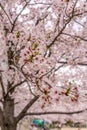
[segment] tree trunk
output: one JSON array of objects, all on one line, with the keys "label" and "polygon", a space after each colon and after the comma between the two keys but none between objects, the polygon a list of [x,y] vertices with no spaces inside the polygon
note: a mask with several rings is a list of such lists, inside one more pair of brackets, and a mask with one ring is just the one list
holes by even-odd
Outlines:
[{"label": "tree trunk", "polygon": [[5,124],[1,126],[1,130],[16,130],[17,127],[14,123],[13,125],[9,123],[9,125],[7,124],[8,125]]},{"label": "tree trunk", "polygon": [[1,130],[16,130],[17,126],[17,124],[15,120],[14,113],[14,99],[12,99],[8,94],[5,98],[3,105],[3,117],[1,126]]}]

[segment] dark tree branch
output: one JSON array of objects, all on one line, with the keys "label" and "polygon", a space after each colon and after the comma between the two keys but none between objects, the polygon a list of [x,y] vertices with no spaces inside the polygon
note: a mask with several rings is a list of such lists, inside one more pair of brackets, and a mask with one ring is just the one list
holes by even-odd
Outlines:
[{"label": "dark tree branch", "polygon": [[84,25],[74,19],[73,19],[75,23],[79,24],[80,26],[84,28]]},{"label": "dark tree branch", "polygon": [[37,20],[35,24],[36,27],[39,23],[40,22],[46,19],[48,15],[47,13],[45,16],[41,18],[39,17]]},{"label": "dark tree branch", "polygon": [[78,13],[76,13],[75,12],[74,17],[76,16],[80,16],[84,14],[87,14],[87,9],[86,11]]},{"label": "dark tree branch", "polygon": [[31,0],[30,0],[27,2],[26,3],[23,7],[22,9],[16,17],[13,23],[13,25],[11,31],[12,32],[13,32],[15,25],[19,17],[24,10],[27,6]]},{"label": "dark tree branch", "polygon": [[4,97],[5,97],[13,90],[17,87],[21,85],[27,81],[25,80],[22,81],[11,87],[10,87]]},{"label": "dark tree branch", "polygon": [[80,36],[73,35],[66,33],[61,33],[64,35],[71,36],[69,37],[75,38],[79,38],[79,39],[84,41],[87,42],[87,39],[83,38]]},{"label": "dark tree branch", "polygon": [[16,122],[19,122],[26,114],[29,108],[38,100],[39,96],[36,96],[29,102],[28,103],[24,108],[19,114],[16,118]]},{"label": "dark tree branch", "polygon": [[[79,62],[79,63],[76,64],[82,66],[87,66],[87,63],[83,63]],[[69,62],[63,61],[58,61],[58,63],[63,64],[67,64]]]},{"label": "dark tree branch", "polygon": [[0,102],[3,103],[3,101],[4,100],[0,99]]},{"label": "dark tree branch", "polygon": [[66,27],[69,22],[70,24],[71,19],[72,21],[73,16],[71,17],[69,17],[69,18],[63,27],[59,32],[54,38],[48,46],[47,44],[47,48],[50,48],[53,44],[54,46],[54,44],[57,39],[62,33]]},{"label": "dark tree branch", "polygon": [[26,113],[26,117],[27,115],[31,116],[38,115],[36,116],[45,115],[57,115],[55,114],[62,115],[70,115],[82,113],[87,110],[87,109],[82,110],[70,112],[64,112],[58,111],[60,112],[55,111],[47,112],[37,112],[39,113],[35,112]]},{"label": "dark tree branch", "polygon": [[54,38],[51,42],[47,47],[49,48],[54,44],[57,39],[62,33],[66,27],[67,25],[67,23],[68,25],[74,16],[74,10],[78,1],[79,0],[76,0],[72,10],[71,16],[69,16],[69,17],[65,24],[61,30],[59,32]]},{"label": "dark tree branch", "polygon": [[50,48],[53,44],[54,46],[55,42],[61,34],[62,34],[66,27],[71,21],[74,17],[79,16],[83,14],[86,14],[87,12],[87,11],[86,11],[79,13],[76,14],[75,12],[75,8],[78,1],[79,0],[76,0],[72,10],[71,16],[67,16],[69,17],[66,22],[65,24],[59,32],[53,39],[49,44],[48,46],[47,44],[47,48]]},{"label": "dark tree branch", "polygon": [[5,10],[1,3],[0,2],[0,6],[1,8],[4,12],[8,19],[12,26],[12,22],[9,16]]},{"label": "dark tree branch", "polygon": [[[49,74],[52,73],[53,70],[54,72],[57,71],[62,67],[63,67],[64,64],[61,65],[56,68],[55,66],[53,67],[48,71],[39,77],[39,79],[40,79]],[[61,58],[66,54],[64,52],[60,57],[57,62],[58,63]]]},{"label": "dark tree branch", "polygon": [[17,69],[24,77],[29,88],[29,90],[33,96],[38,96],[34,94],[31,88],[31,85],[29,83],[29,78],[28,80],[29,75],[26,75],[23,70],[23,68],[25,65],[25,63],[22,67],[21,65],[21,68],[14,64],[14,65]]},{"label": "dark tree branch", "polygon": [[0,82],[2,90],[2,94],[4,98],[5,93],[4,84],[3,85],[2,73],[0,73]]},{"label": "dark tree branch", "polygon": [[1,107],[0,108],[0,125],[1,127],[3,117],[3,113]]},{"label": "dark tree branch", "polygon": [[78,2],[78,0],[76,0],[73,7],[72,12],[72,16],[74,14],[75,8]]},{"label": "dark tree branch", "polygon": [[53,67],[48,71],[39,77],[39,79],[40,79],[45,76],[49,74],[50,72],[51,74],[53,70],[54,72],[57,71],[62,67],[63,67],[63,65],[59,65],[61,66],[58,66],[56,69],[55,66]]},{"label": "dark tree branch", "polygon": [[0,106],[0,115],[2,115],[2,110]]}]

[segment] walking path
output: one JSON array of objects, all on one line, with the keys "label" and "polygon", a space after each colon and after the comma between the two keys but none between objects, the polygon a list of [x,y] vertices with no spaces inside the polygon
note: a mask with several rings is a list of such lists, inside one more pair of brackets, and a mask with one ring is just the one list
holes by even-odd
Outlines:
[{"label": "walking path", "polygon": [[63,128],[60,130],[87,130],[87,128]]},{"label": "walking path", "polygon": [[[87,130],[87,128],[63,128],[60,130]],[[57,128],[55,129],[51,129],[54,130],[59,130]]]}]

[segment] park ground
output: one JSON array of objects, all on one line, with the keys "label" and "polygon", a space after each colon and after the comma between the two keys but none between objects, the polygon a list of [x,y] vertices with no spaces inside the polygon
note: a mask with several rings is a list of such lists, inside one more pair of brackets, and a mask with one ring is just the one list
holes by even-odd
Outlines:
[{"label": "park ground", "polygon": [[[79,128],[81,129],[77,128],[62,128],[61,130],[87,130],[87,128]],[[58,130],[60,129],[56,128],[54,129],[50,129],[53,130]]]},{"label": "park ground", "polygon": [[[63,128],[60,130],[87,130],[87,128],[79,128],[81,129],[75,128]],[[59,130],[57,129],[51,129],[54,130]]]},{"label": "park ground", "polygon": [[75,128],[63,128],[60,130],[87,130],[87,128],[79,128],[81,129]]},{"label": "park ground", "polygon": [[[79,128],[81,129],[77,128],[63,128],[60,130],[87,130],[87,128]],[[53,130],[59,130],[56,128],[54,129],[50,129]],[[1,127],[0,129],[1,130]]]}]

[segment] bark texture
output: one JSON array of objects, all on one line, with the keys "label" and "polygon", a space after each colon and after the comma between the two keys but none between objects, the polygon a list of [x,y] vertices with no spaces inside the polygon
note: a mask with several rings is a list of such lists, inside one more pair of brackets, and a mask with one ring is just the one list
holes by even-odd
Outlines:
[{"label": "bark texture", "polygon": [[17,126],[14,115],[14,99],[13,99],[8,95],[7,97],[6,95],[3,105],[3,116],[1,126],[1,130],[16,130]]}]

